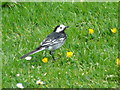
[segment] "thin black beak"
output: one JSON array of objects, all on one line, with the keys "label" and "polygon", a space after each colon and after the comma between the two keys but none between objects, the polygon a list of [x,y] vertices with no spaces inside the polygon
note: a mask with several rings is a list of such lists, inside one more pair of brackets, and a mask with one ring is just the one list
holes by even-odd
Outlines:
[{"label": "thin black beak", "polygon": [[66,28],[69,28],[69,26],[66,26]]}]

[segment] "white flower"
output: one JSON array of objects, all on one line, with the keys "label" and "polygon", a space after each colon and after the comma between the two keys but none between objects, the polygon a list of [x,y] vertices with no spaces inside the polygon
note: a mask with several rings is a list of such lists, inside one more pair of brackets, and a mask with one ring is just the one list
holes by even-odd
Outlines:
[{"label": "white flower", "polygon": [[81,74],[84,75],[84,73]]},{"label": "white flower", "polygon": [[20,75],[21,74],[17,74],[15,75],[19,77]]},{"label": "white flower", "polygon": [[30,77],[33,78],[33,76]]},{"label": "white flower", "polygon": [[32,68],[35,68],[33,65]]},{"label": "white flower", "polygon": [[40,80],[38,80],[37,79],[36,84],[40,85],[44,84],[44,82]]},{"label": "white flower", "polygon": [[24,88],[22,84],[23,83],[17,83],[16,87],[17,86],[19,88]]},{"label": "white flower", "polygon": [[32,57],[28,56],[24,59],[29,60],[31,60]]},{"label": "white flower", "polygon": [[48,75],[46,74],[48,73],[44,73],[44,76]]}]

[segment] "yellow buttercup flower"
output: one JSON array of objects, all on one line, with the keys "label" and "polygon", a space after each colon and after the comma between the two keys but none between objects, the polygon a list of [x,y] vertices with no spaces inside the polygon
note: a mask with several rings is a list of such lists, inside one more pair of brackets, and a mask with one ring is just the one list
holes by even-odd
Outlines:
[{"label": "yellow buttercup flower", "polygon": [[43,57],[42,62],[47,63],[48,62],[48,58],[44,58]]},{"label": "yellow buttercup flower", "polygon": [[73,54],[73,52],[67,52],[66,55],[67,57],[71,57]]},{"label": "yellow buttercup flower", "polygon": [[115,28],[111,29],[112,34],[113,33],[116,33],[117,32],[116,28]]},{"label": "yellow buttercup flower", "polygon": [[120,59],[118,57],[116,60],[116,64],[120,66]]},{"label": "yellow buttercup flower", "polygon": [[89,34],[93,34],[94,32],[94,30],[93,29],[89,29]]}]

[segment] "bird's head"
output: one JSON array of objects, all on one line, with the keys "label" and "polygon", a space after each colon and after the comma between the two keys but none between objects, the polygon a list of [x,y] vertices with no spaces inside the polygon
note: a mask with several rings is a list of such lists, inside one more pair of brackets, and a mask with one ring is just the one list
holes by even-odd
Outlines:
[{"label": "bird's head", "polygon": [[69,27],[70,26],[65,26],[61,24],[61,25],[56,26],[54,30],[54,32],[61,33],[59,32],[64,32],[65,29]]}]

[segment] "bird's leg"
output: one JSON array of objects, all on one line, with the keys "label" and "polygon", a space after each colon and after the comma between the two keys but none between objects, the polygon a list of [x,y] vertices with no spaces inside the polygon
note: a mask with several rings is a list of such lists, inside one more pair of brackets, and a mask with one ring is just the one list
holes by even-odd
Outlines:
[{"label": "bird's leg", "polygon": [[54,55],[54,51],[50,51],[50,55],[51,55],[54,61],[57,60],[55,59],[53,53]]}]

